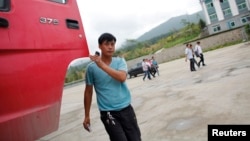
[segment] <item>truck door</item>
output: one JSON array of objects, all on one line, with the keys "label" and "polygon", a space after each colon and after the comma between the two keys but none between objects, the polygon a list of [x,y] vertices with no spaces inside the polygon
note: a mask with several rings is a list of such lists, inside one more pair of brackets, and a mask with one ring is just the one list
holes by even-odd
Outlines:
[{"label": "truck door", "polygon": [[0,0],[0,141],[16,141],[18,140],[33,141],[58,129],[59,125],[60,108],[65,77],[68,66],[74,59],[85,57],[89,55],[88,47],[79,11],[76,0]]}]

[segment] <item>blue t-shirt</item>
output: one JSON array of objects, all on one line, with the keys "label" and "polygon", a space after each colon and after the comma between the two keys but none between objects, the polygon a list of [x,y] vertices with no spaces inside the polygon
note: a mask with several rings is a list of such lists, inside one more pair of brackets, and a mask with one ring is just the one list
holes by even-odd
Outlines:
[{"label": "blue t-shirt", "polygon": [[[110,76],[96,65],[96,63],[92,62],[87,67],[86,75],[85,81],[86,79],[86,85],[93,85],[95,89],[97,99],[97,103],[100,111],[118,111],[128,106],[131,102],[131,95],[126,83],[127,82],[120,82],[116,80]],[[114,69],[117,70],[122,70],[127,72],[127,66],[126,62],[124,58],[116,57],[112,57],[112,60],[109,66]]]}]

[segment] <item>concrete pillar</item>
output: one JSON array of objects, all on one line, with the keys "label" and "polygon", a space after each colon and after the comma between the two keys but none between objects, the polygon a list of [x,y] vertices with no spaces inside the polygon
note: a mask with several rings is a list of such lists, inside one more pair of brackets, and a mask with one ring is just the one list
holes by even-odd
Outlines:
[{"label": "concrete pillar", "polygon": [[224,19],[224,17],[221,6],[220,5],[220,1],[218,0],[213,0],[213,4],[217,15],[218,20],[220,21]]},{"label": "concrete pillar", "polygon": [[236,0],[228,0],[231,10],[233,16],[239,15],[239,13],[237,5],[235,1]]}]

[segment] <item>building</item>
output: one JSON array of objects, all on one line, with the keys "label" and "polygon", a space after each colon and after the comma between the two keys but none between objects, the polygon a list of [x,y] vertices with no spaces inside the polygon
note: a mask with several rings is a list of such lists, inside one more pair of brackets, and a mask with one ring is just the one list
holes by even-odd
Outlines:
[{"label": "building", "polygon": [[224,31],[229,30],[233,28],[240,27],[242,26],[250,23],[250,0],[200,0],[201,5],[204,12],[207,25],[207,29],[209,33],[209,34],[213,34]]}]

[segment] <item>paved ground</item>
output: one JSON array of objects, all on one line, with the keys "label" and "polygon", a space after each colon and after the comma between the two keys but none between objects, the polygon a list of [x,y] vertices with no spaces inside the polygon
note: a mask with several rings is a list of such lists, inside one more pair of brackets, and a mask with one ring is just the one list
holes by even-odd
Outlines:
[{"label": "paved ground", "polygon": [[[229,47],[208,52],[204,54],[207,66],[199,68],[196,72],[189,72],[189,62],[185,62],[183,58],[168,63],[160,64],[160,76],[156,77],[152,80],[146,80],[144,83],[141,76],[127,80],[128,85],[132,93],[132,104],[135,109],[142,135],[142,141],[207,141],[207,124],[250,124],[250,48],[250,44],[243,43]],[[42,138],[38,141],[107,141],[109,140],[103,125],[100,120],[95,98],[93,100],[91,115],[92,119],[92,132],[89,133],[83,129],[82,124],[84,111],[83,110],[83,98],[84,84],[65,89],[63,95],[61,115],[60,126],[57,131]]]}]

